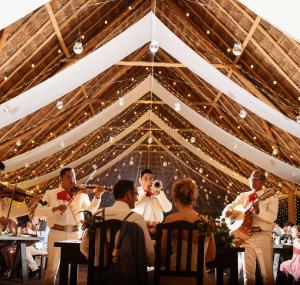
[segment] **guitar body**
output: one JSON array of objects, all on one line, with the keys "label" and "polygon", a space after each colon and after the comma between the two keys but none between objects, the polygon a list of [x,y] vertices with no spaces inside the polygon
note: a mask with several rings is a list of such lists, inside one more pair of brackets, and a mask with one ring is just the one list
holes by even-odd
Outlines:
[{"label": "guitar body", "polygon": [[[241,205],[238,205],[233,208],[229,215],[225,219],[226,224],[230,231],[236,235],[239,241],[238,242],[239,245],[243,243],[243,241],[247,240],[252,234],[252,230],[251,229],[253,222],[253,211],[252,202],[251,204],[245,207]],[[266,199],[274,195],[275,194],[275,190],[274,189],[270,189],[264,193],[259,197],[255,200],[257,201],[261,201]]]},{"label": "guitar body", "polygon": [[248,239],[251,235],[251,228],[253,221],[253,215],[251,211],[249,211],[249,207],[245,208],[243,206],[239,205],[235,207],[234,207],[232,211],[229,216],[225,219],[225,221],[230,231],[235,234],[238,238],[244,240]]}]

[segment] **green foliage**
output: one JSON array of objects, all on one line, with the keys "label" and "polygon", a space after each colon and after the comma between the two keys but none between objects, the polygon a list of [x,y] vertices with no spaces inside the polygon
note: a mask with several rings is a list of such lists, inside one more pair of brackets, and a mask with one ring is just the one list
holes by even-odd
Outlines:
[{"label": "green foliage", "polygon": [[224,218],[219,218],[221,219],[216,219],[215,241],[217,247],[234,247],[235,245],[235,237],[234,235],[230,233],[230,231],[227,226]]}]

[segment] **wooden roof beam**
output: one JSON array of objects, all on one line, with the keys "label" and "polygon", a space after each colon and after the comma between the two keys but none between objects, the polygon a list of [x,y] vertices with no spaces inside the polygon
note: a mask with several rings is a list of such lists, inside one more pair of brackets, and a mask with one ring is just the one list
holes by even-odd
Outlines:
[{"label": "wooden roof beam", "polygon": [[[260,19],[261,19],[260,17],[256,17],[256,19],[251,28],[245,39],[242,44],[242,51],[241,55],[237,56],[234,60],[234,64],[238,64],[237,63],[241,57],[246,47],[254,33],[256,29],[259,25]],[[216,104],[217,102],[220,98],[222,94],[222,92],[219,92],[215,98],[214,101]],[[215,106],[211,106],[207,113],[208,116],[212,111],[214,107]],[[227,76],[229,78],[231,78],[233,71],[234,70],[230,70]]]}]

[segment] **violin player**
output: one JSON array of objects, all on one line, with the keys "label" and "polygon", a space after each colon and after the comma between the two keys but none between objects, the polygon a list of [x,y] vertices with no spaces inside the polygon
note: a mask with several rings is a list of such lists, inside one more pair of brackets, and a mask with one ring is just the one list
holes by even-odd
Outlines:
[{"label": "violin player", "polygon": [[[0,231],[5,229],[7,225],[7,217],[9,209],[11,198],[16,201],[23,202],[26,196],[33,198],[35,198],[25,193],[23,190],[19,189],[15,190],[15,192],[14,197],[12,197],[14,189],[10,188],[3,183],[5,182],[1,180],[1,174],[5,170],[5,166],[3,162],[0,161]],[[9,215],[9,218],[16,218],[22,216],[28,215],[29,213],[29,209],[31,202],[30,200],[29,205],[24,204],[18,207],[11,207]]]},{"label": "violin player", "polygon": [[273,222],[277,219],[278,207],[278,199],[276,195],[274,195],[262,201],[258,201],[257,198],[264,194],[267,190],[264,186],[266,182],[266,177],[263,171],[254,170],[248,180],[251,191],[241,193],[231,204],[227,205],[223,211],[222,216],[228,217],[236,206],[240,205],[246,208],[247,207],[252,204],[253,211],[252,212],[252,224],[250,228],[251,232],[250,237],[243,241],[242,246],[245,248],[244,261],[245,276],[247,281],[246,285],[254,285],[255,283],[256,259],[258,259],[263,280],[263,285],[269,285],[274,284],[273,277],[273,253],[272,236]]},{"label": "violin player", "polygon": [[55,189],[46,191],[42,201],[47,202],[46,206],[38,205],[35,211],[35,216],[47,218],[47,222],[50,229],[48,240],[48,261],[45,276],[44,284],[55,284],[56,277],[60,262],[60,249],[54,246],[54,242],[61,240],[69,240],[80,239],[81,235],[81,221],[84,220],[83,213],[79,213],[84,210],[88,210],[94,213],[99,208],[101,200],[101,196],[105,189],[102,187],[95,188],[95,195],[91,203],[88,196],[83,189],[78,189],[76,186],[76,177],[74,169],[67,166],[60,171],[60,186]]}]

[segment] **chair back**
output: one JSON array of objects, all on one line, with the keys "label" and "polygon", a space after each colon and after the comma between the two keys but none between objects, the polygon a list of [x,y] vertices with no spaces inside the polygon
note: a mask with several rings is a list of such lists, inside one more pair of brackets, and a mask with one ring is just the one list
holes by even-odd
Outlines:
[{"label": "chair back", "polygon": [[[88,284],[93,284],[94,276],[94,272],[107,272],[112,262],[112,254],[115,247],[116,235],[119,234],[122,224],[122,220],[111,219],[106,221],[100,222],[95,224],[94,228],[89,230],[89,245],[88,268]],[[99,234],[100,240],[96,242],[96,238]],[[95,261],[95,255],[98,258]]]},{"label": "chair back", "polygon": [[[197,222],[191,223],[184,221],[178,221],[170,223],[165,223],[157,225],[156,236],[155,259],[154,285],[160,284],[160,277],[163,276],[186,277],[193,277],[197,278],[197,285],[204,284],[203,277],[204,279],[204,250],[205,234],[201,233]],[[162,240],[163,234],[166,234],[166,247],[165,245],[166,252],[162,253]],[[196,253],[196,265],[192,263],[192,258]],[[182,255],[183,243],[184,243],[186,251]],[[162,254],[163,254],[165,262],[162,265]],[[195,247],[197,248],[197,252],[195,252]]]}]

